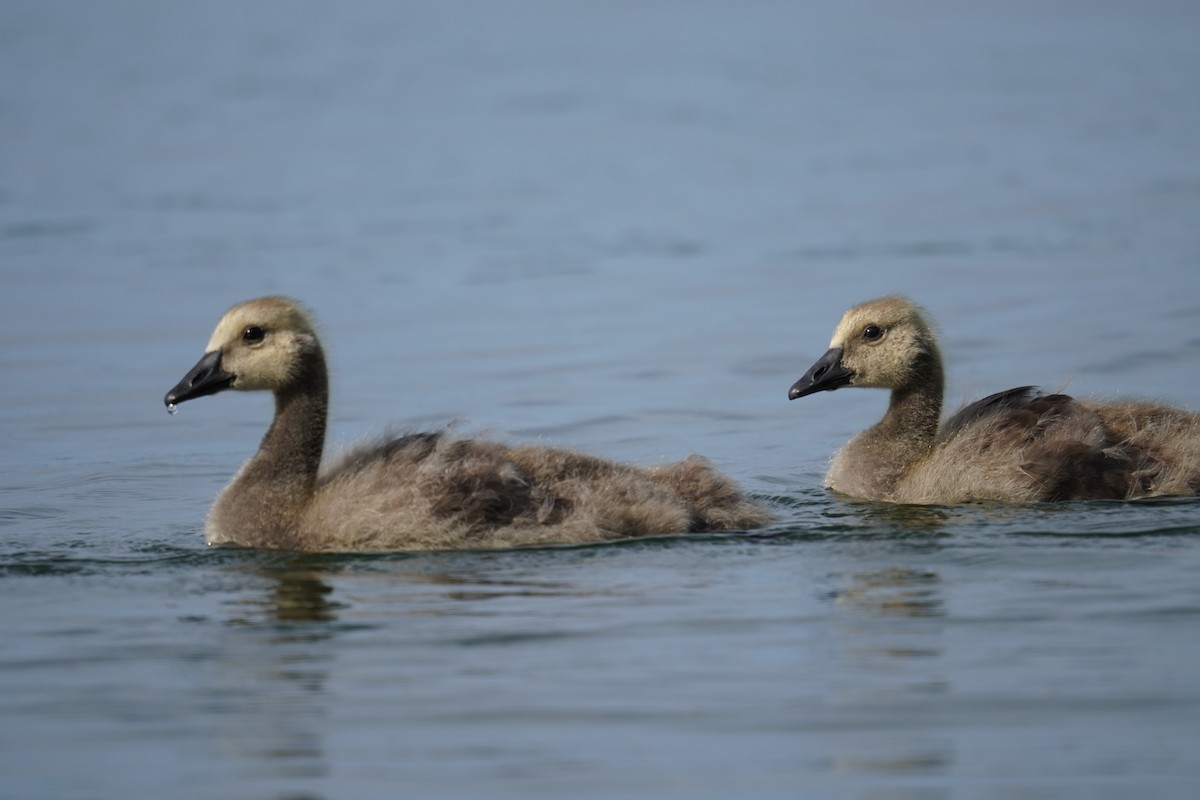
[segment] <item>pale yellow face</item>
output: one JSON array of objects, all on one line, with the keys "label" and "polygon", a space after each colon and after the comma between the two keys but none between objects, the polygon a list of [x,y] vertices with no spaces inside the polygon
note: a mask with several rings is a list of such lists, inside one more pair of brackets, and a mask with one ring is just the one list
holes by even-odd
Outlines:
[{"label": "pale yellow face", "polygon": [[217,324],[205,352],[221,351],[220,365],[223,371],[234,377],[230,388],[249,391],[278,389],[294,380],[299,366],[301,353],[318,346],[312,324],[299,304],[287,298],[271,296],[244,302],[230,309]]},{"label": "pale yellow face", "polygon": [[910,384],[921,354],[937,354],[936,340],[920,309],[905,298],[893,296],[867,302],[849,309],[843,316],[831,339],[830,348],[843,348],[841,365],[855,373],[849,385],[892,389]]}]

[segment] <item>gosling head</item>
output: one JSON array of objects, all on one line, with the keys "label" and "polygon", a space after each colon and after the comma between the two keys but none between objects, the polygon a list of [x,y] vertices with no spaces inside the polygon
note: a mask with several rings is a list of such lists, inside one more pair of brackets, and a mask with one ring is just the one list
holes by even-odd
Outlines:
[{"label": "gosling head", "polygon": [[320,357],[320,347],[311,323],[298,303],[285,297],[269,296],[241,303],[227,311],[216,327],[201,359],[165,397],[164,401],[169,407],[194,398],[217,393],[226,389],[280,391],[292,385],[299,379],[312,356]]},{"label": "gosling head", "polygon": [[932,330],[915,304],[901,296],[888,296],[853,307],[844,314],[834,333],[828,350],[789,390],[789,400],[824,391],[831,391],[846,386],[898,389],[909,387],[927,377],[928,369],[940,369],[940,357]]}]

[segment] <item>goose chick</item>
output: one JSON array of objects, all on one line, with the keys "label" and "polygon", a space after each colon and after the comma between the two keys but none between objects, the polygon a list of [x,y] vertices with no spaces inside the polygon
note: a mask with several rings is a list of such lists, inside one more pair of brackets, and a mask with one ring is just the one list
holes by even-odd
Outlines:
[{"label": "goose chick", "polygon": [[848,309],[834,332],[828,351],[789,389],[789,400],[846,386],[884,388],[891,391],[889,408],[880,422],[851,439],[834,457],[824,485],[838,492],[863,499],[912,504],[950,504],[974,501],[1032,502],[1196,495],[1200,490],[1200,414],[1146,402],[1091,403],[1060,394],[1045,395],[1028,386],[997,393],[966,406],[939,426],[944,390],[943,364],[935,337],[921,310],[906,298],[892,295]]},{"label": "goose chick", "polygon": [[766,523],[769,515],[700,456],[653,468],[627,466],[564,450],[457,438],[442,432],[416,434],[360,445],[321,471],[328,407],[328,380],[324,354],[308,315],[293,299],[266,296],[236,305],[221,318],[201,359],[164,398],[168,406],[228,389],[272,391],[275,398],[275,416],[258,450],[215,500],[204,527],[208,543],[309,551],[366,551],[504,547],[556,543],[580,543],[677,532],[750,529]]}]

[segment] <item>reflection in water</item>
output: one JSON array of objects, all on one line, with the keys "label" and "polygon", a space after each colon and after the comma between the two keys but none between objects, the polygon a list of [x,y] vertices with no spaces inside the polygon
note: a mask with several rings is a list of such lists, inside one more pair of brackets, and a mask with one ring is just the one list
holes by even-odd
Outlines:
[{"label": "reflection in water", "polygon": [[579,595],[578,590],[562,582],[503,579],[485,573],[437,571],[410,571],[396,574],[408,585],[423,585],[447,588],[437,593],[437,598],[463,602],[471,602],[513,597],[559,596],[564,594]]},{"label": "reflection in water", "polygon": [[330,771],[323,736],[329,714],[327,693],[329,669],[335,655],[333,644],[339,629],[334,623],[344,605],[332,600],[334,589],[315,572],[308,569],[266,570],[257,574],[269,582],[266,593],[240,606],[238,615],[229,620],[230,627],[215,690],[224,724],[220,733],[220,747],[241,766],[241,778],[268,783],[324,778]]},{"label": "reflection in water", "polygon": [[961,507],[902,505],[864,501],[836,495],[826,495],[821,498],[823,510],[819,521],[810,523],[793,531],[801,534],[816,529],[827,535],[864,534],[876,539],[882,537],[902,539],[911,547],[926,547],[931,550],[939,549],[961,520],[963,512]]},{"label": "reflection in water", "polygon": [[288,573],[279,576],[268,606],[277,620],[285,622],[306,622],[331,621],[335,620],[341,605],[330,601],[333,589],[313,573]]},{"label": "reflection in water", "polygon": [[[253,593],[236,604],[227,622],[218,668],[209,689],[220,721],[219,746],[235,765],[239,779],[257,782],[270,796],[279,797],[296,782],[328,779],[332,760],[326,732],[331,725],[345,734],[345,720],[332,722],[339,696],[335,667],[348,644],[343,639],[383,616],[393,621],[399,615],[411,617],[421,636],[429,635],[418,618],[457,616],[470,621],[466,626],[435,626],[436,636],[461,645],[510,644],[562,635],[539,629],[480,633],[476,619],[489,613],[481,607],[503,599],[579,595],[579,589],[567,583],[496,574],[495,570],[480,569],[477,556],[457,568],[453,559],[440,559],[437,568],[397,568],[397,562],[299,558],[265,568],[260,566],[250,576]],[[387,667],[389,679],[403,673],[402,665]],[[343,583],[335,579],[350,569],[354,575]]]},{"label": "reflection in water", "polygon": [[897,534],[942,534],[945,526],[954,520],[956,511],[953,507],[920,505],[902,505],[883,503],[866,503],[856,502],[856,511],[861,517],[860,522],[875,531],[890,530]]},{"label": "reflection in water", "polygon": [[837,602],[841,605],[863,612],[879,616],[922,617],[940,617],[944,615],[943,604],[940,593],[940,581],[936,573],[905,568],[889,568],[853,576],[851,586],[844,590],[836,593]]},{"label": "reflection in water", "polygon": [[[844,612],[841,661],[847,673],[841,703],[867,711],[872,719],[883,720],[898,716],[911,718],[913,710],[934,704],[948,693],[950,686],[943,669],[942,621],[945,615],[942,581],[935,572],[904,567],[893,567],[853,575],[847,588],[835,592],[836,606]],[[954,748],[951,739],[906,731],[899,732],[884,726],[845,738],[846,752],[834,756],[839,771],[868,774],[944,773],[953,762]]]}]

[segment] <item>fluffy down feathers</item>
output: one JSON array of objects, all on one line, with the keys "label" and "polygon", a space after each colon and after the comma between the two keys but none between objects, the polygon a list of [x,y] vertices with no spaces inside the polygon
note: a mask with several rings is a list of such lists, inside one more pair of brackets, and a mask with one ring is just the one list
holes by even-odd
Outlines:
[{"label": "fluffy down feathers", "polygon": [[326,426],[327,376],[323,353],[312,325],[300,305],[286,298],[268,297],[236,305],[219,322],[204,357],[165,398],[169,405],[227,389],[267,389],[276,395],[276,415],[258,451],[216,499],[205,526],[208,542],[309,551],[359,551],[485,548],[592,542],[648,535],[713,530],[744,530],[764,524],[770,516],[700,456],[651,469],[624,465],[565,450],[460,438],[444,433],[419,433],[356,446],[319,470]]},{"label": "fluffy down feathers", "polygon": [[975,501],[1025,502],[1137,498],[1200,493],[1200,414],[1145,402],[1093,403],[1058,394],[1042,395],[1032,387],[1021,387],[992,395],[962,409],[939,427],[943,396],[943,368],[933,332],[918,307],[902,297],[889,297],[859,305],[846,312],[838,326],[829,351],[789,391],[792,398],[850,385],[891,389],[890,407],[882,420],[847,443],[833,459],[825,485],[850,496],[899,503],[948,504]]}]

